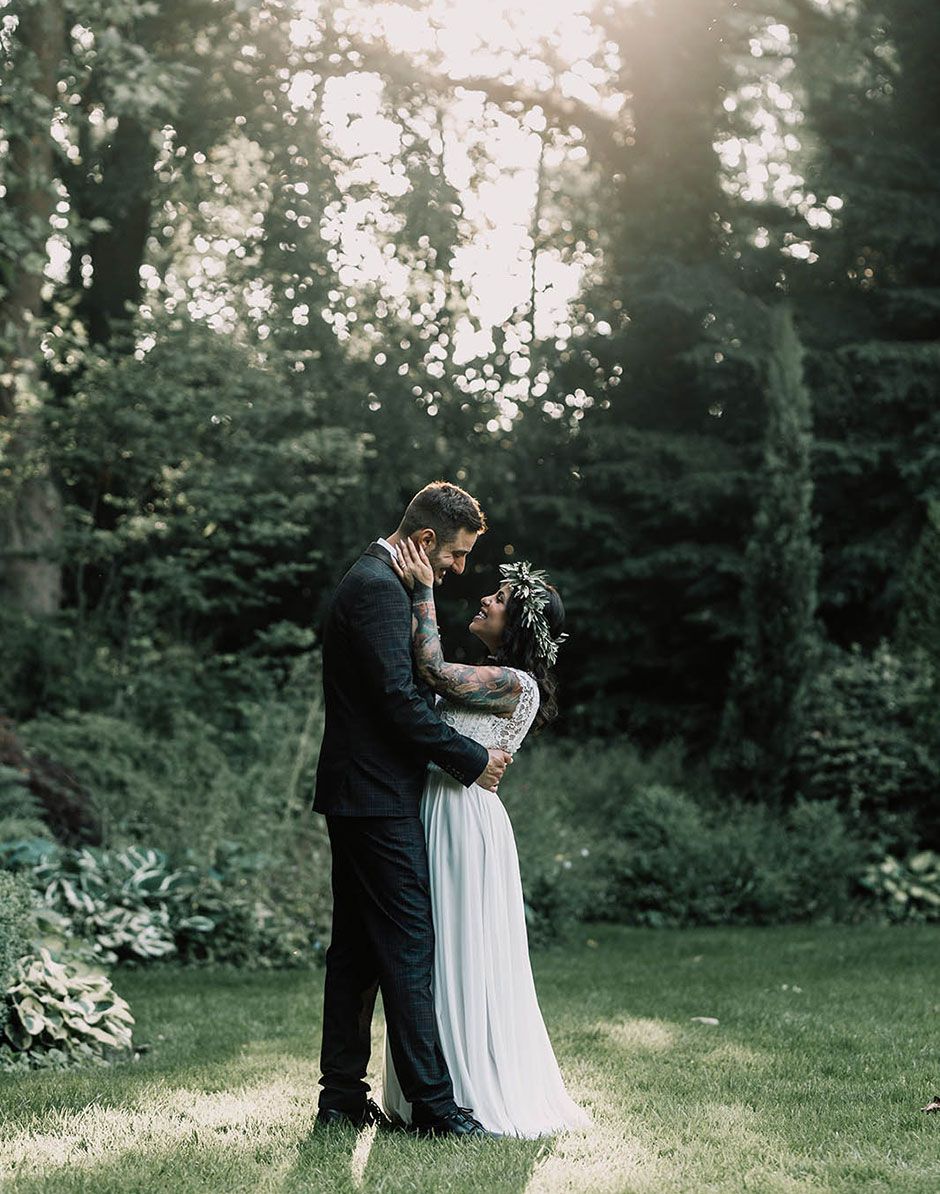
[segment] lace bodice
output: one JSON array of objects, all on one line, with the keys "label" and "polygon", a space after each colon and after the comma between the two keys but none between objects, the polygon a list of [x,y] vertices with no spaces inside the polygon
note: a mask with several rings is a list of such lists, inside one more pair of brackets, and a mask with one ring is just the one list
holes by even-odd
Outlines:
[{"label": "lace bodice", "polygon": [[454,705],[445,699],[438,704],[437,711],[442,720],[462,734],[487,747],[499,747],[513,754],[519,749],[536,715],[539,704],[539,692],[537,682],[527,673],[514,668],[522,683],[522,691],[515,712],[509,717],[501,716],[476,709]]}]

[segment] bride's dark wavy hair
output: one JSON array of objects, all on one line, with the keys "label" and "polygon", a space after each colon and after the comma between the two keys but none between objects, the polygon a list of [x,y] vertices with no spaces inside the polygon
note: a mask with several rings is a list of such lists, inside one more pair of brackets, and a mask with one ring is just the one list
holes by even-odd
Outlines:
[{"label": "bride's dark wavy hair", "polygon": [[[492,657],[497,664],[518,669],[530,673],[537,681],[541,703],[532,727],[538,731],[558,715],[557,681],[554,671],[538,656],[534,631],[523,622],[524,605],[511,594],[507,603],[503,633],[499,647]],[[557,638],[564,631],[565,611],[558,589],[548,583],[549,599],[543,610],[552,637]]]}]

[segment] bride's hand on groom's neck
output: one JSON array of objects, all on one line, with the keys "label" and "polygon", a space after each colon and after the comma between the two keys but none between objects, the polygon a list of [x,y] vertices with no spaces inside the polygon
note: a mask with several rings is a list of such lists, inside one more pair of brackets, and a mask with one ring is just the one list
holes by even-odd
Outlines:
[{"label": "bride's hand on groom's neck", "polygon": [[393,570],[408,590],[413,592],[415,584],[414,575],[404,569],[399,561],[399,557],[392,556],[391,561]]},{"label": "bride's hand on groom's neck", "polygon": [[434,571],[426,551],[423,546],[416,544],[410,538],[404,537],[397,544],[398,559],[392,561],[396,572],[408,588],[413,590],[416,586],[421,589],[427,588],[433,592],[434,578]]}]

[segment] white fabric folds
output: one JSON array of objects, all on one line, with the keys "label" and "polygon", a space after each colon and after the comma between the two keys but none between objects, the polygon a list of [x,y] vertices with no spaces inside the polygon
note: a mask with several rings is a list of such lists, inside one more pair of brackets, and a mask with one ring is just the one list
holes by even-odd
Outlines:
[{"label": "white fabric folds", "polygon": [[[509,817],[498,796],[475,785],[470,789],[433,767],[429,772],[420,810],[427,840],[436,941],[434,980],[435,1007],[442,1048],[454,1085],[457,1104],[471,1109],[486,1129],[507,1136],[532,1138],[590,1125],[590,1117],[567,1094],[539,1007],[529,958],[522,889],[515,841]],[[525,692],[512,719],[441,705],[438,711],[449,724],[487,746],[502,745],[517,750],[537,711],[538,689],[532,677],[520,672]],[[386,1040],[382,1102],[387,1114],[408,1124],[411,1107],[403,1097]]]}]

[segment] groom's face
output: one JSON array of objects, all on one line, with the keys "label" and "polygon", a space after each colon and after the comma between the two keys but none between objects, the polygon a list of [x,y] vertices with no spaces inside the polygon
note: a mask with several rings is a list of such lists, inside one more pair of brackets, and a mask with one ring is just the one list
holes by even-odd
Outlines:
[{"label": "groom's face", "polygon": [[478,532],[461,529],[451,541],[442,543],[437,540],[433,531],[427,530],[420,532],[417,538],[424,546],[434,571],[436,585],[440,585],[449,571],[459,576],[464,571],[466,560],[478,537]]}]

